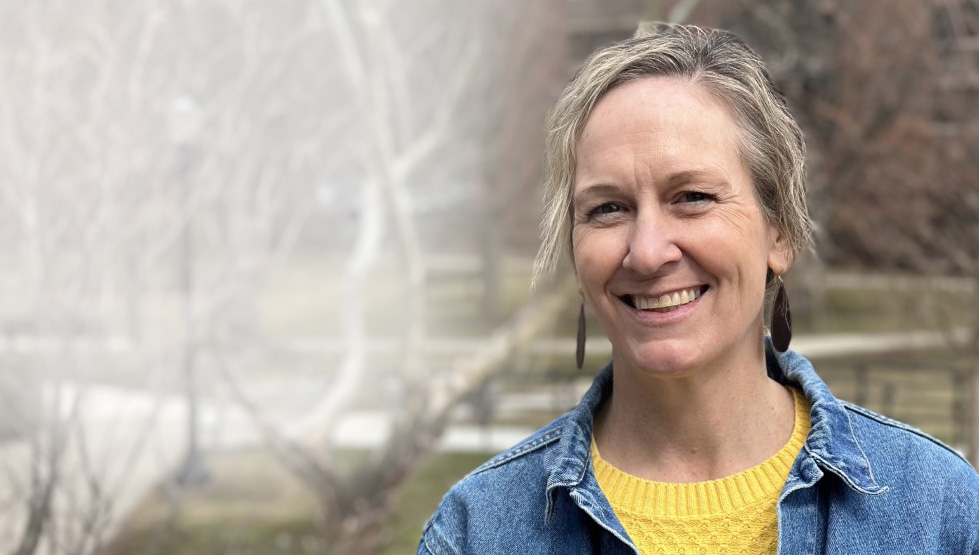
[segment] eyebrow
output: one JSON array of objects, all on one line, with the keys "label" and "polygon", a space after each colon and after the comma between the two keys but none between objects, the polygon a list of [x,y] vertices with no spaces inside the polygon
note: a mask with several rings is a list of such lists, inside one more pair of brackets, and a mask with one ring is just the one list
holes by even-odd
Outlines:
[{"label": "eyebrow", "polygon": [[[693,181],[704,180],[714,183],[726,183],[727,179],[723,176],[711,171],[707,169],[694,169],[681,171],[671,174],[666,178],[666,182],[669,186],[673,186]],[[584,195],[615,193],[619,191],[619,187],[605,183],[599,182],[594,184],[586,186],[573,196],[574,199]]]},{"label": "eyebrow", "polygon": [[669,184],[673,185],[686,182],[706,179],[710,181],[727,181],[723,177],[714,172],[704,169],[696,169],[678,172],[670,175],[667,180]]},{"label": "eyebrow", "polygon": [[585,195],[599,194],[598,195],[618,192],[620,188],[614,185],[603,183],[595,183],[597,184],[589,185],[572,195],[574,199]]}]

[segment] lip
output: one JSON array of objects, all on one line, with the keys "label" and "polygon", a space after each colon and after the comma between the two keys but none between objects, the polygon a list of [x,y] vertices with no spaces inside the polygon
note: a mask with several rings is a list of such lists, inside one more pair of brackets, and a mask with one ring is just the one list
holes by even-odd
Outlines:
[{"label": "lip", "polygon": [[[688,317],[699,305],[706,295],[711,292],[711,288],[701,285],[704,290],[697,299],[680,306],[673,310],[666,312],[659,312],[652,310],[645,310],[634,308],[625,302],[621,296],[616,297],[621,306],[624,309],[643,325],[665,325],[681,321]],[[687,289],[683,287],[676,289],[665,290],[657,296],[664,294]]]},{"label": "lip", "polygon": [[624,297],[635,297],[658,298],[664,295],[670,295],[687,290],[696,289],[700,291],[700,296],[710,288],[705,284],[696,284],[694,285],[684,286],[661,290],[657,292],[651,292],[631,291],[615,295],[628,306],[630,304],[624,301]]}]

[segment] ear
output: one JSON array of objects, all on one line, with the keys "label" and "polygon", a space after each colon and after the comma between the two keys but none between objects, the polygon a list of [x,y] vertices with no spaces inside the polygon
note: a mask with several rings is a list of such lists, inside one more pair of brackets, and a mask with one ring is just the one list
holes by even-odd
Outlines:
[{"label": "ear", "polygon": [[792,247],[785,234],[776,227],[772,227],[768,258],[768,267],[777,275],[781,275],[787,272],[791,266],[794,259],[794,255]]}]

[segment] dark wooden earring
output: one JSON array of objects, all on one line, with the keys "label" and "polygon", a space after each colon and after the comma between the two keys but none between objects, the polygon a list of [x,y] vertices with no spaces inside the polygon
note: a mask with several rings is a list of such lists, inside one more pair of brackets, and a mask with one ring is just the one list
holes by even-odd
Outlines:
[{"label": "dark wooden earring", "polygon": [[576,348],[576,359],[578,370],[582,369],[584,361],[585,351],[586,330],[586,326],[584,302],[582,302],[581,305],[578,318],[577,343]]},{"label": "dark wooden earring", "polygon": [[776,276],[778,283],[778,287],[773,304],[772,321],[772,339],[775,349],[779,352],[785,352],[788,348],[791,340],[792,332],[791,314],[789,303],[784,284],[780,276]]}]

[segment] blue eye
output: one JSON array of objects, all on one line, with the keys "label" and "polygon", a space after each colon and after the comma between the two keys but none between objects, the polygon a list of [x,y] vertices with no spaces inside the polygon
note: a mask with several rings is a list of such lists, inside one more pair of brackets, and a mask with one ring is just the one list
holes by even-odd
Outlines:
[{"label": "blue eye", "polygon": [[592,209],[589,213],[589,215],[600,215],[613,213],[618,212],[622,210],[622,208],[619,204],[610,202],[602,204]]},{"label": "blue eye", "polygon": [[714,200],[714,196],[710,194],[696,191],[688,191],[681,194],[680,197],[679,202],[688,203],[701,203]]}]

